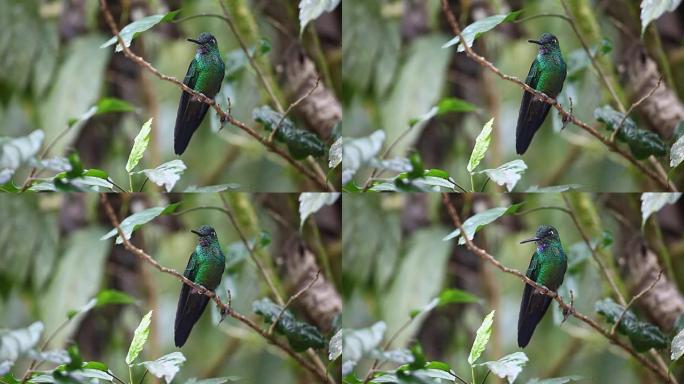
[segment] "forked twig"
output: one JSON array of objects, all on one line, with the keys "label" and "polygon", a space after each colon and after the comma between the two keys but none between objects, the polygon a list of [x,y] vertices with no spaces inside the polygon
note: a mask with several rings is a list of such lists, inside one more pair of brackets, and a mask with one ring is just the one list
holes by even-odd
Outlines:
[{"label": "forked twig", "polygon": [[320,273],[320,268],[315,275],[308,284],[297,292],[292,296],[290,297],[274,320],[271,326],[269,327],[268,334],[273,334],[276,325],[280,320],[282,316],[291,303],[295,301],[298,298],[304,293],[312,287],[319,277]]}]

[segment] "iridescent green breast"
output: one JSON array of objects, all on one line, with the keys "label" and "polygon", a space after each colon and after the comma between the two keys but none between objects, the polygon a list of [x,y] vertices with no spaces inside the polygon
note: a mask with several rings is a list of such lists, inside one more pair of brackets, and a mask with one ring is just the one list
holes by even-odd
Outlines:
[{"label": "iridescent green breast", "polygon": [[219,91],[225,72],[225,67],[218,51],[201,54],[197,54],[195,58],[197,69],[197,78],[194,89],[205,94],[207,96],[213,98]]}]

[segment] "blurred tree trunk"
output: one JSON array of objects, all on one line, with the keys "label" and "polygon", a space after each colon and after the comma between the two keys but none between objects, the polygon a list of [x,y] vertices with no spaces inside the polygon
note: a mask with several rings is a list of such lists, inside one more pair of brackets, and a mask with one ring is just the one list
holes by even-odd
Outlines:
[{"label": "blurred tree trunk", "polygon": [[[631,294],[635,295],[642,291],[652,284],[660,271],[664,269],[654,249],[654,245],[644,236],[641,230],[641,216],[639,194],[612,194],[607,196],[605,203],[613,216],[617,220],[620,229],[617,238],[616,247],[618,251],[618,262],[621,268],[624,279],[630,288]],[[634,305],[646,314],[648,319],[667,332],[672,330],[678,317],[684,313],[684,297],[678,290],[675,283],[664,274],[652,289],[645,293]]]}]

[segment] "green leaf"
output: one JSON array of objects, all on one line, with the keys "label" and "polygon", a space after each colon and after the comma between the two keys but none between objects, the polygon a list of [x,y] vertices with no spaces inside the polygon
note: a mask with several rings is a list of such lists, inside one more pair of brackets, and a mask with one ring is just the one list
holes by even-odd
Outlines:
[{"label": "green leaf", "polygon": [[[484,33],[489,31],[502,23],[514,21],[522,12],[521,10],[508,13],[509,14],[500,14],[487,17],[477,21],[467,26],[463,29],[461,34],[468,46],[472,47],[474,40],[481,36]],[[442,48],[447,48],[456,45],[458,46],[458,52],[462,52],[466,50],[460,43],[460,38],[457,36],[443,45]]]},{"label": "green leaf", "polygon": [[338,6],[341,0],[300,0],[299,7],[300,33],[301,34],[308,23],[316,19],[325,12],[331,12]]},{"label": "green leaf", "polygon": [[300,229],[302,228],[304,223],[309,216],[317,212],[321,208],[326,205],[331,205],[335,203],[340,196],[340,193],[314,193],[306,192],[300,194],[299,199]]},{"label": "green leaf", "polygon": [[143,173],[156,185],[165,187],[167,193],[171,191],[187,167],[181,159],[175,159],[160,165],[153,169],[146,169],[134,173],[138,174]]},{"label": "green leaf", "polygon": [[240,184],[231,183],[223,184],[208,186],[199,187],[192,185],[186,188],[182,193],[213,193],[220,192],[228,190],[235,190],[240,188]]},{"label": "green leaf", "polygon": [[384,351],[376,348],[369,353],[371,358],[379,360],[381,362],[391,362],[397,364],[404,364],[413,363],[415,360],[411,350],[407,349],[400,349],[390,350]]},{"label": "green leaf", "polygon": [[[681,135],[672,146],[670,152],[670,167],[675,168],[684,161],[684,135]],[[681,121],[679,124],[683,124]]]},{"label": "green leaf", "polygon": [[[469,218],[462,224],[467,237],[471,240],[473,239],[475,234],[484,226],[493,222],[502,216],[515,214],[519,209],[523,203],[511,205],[510,207],[499,207],[490,209],[474,215]],[[457,229],[442,239],[444,241],[448,241],[461,236],[460,229]],[[465,240],[462,238],[459,239],[459,245],[465,244]]]},{"label": "green leaf", "polygon": [[377,130],[367,137],[352,139],[345,138],[343,144],[342,183],[347,184],[358,170],[376,156],[382,147],[385,140],[385,132],[381,130]]},{"label": "green leaf", "polygon": [[67,314],[68,319],[71,319],[78,315],[86,313],[94,308],[98,308],[110,304],[130,304],[135,303],[135,299],[128,295],[120,291],[114,290],[102,290],[94,298],[88,301],[85,305],[78,309],[69,311]]},{"label": "green leaf", "polygon": [[[176,10],[165,14],[158,14],[142,18],[127,25],[121,29],[119,34],[123,41],[126,47],[130,47],[132,40],[139,34],[152,28],[161,22],[168,22],[173,20],[180,10]],[[117,44],[115,51],[120,52],[123,50],[120,44],[118,44],[118,39],[114,36],[106,42],[101,45],[100,48],[104,48],[117,43]]]},{"label": "green leaf", "polygon": [[478,108],[473,104],[458,98],[445,98],[440,100],[437,105],[433,107],[426,113],[420,116],[409,119],[409,125],[413,126],[427,121],[434,117],[450,112],[469,112],[474,111]]},{"label": "green leaf", "polygon": [[517,159],[506,163],[494,169],[485,169],[474,173],[485,174],[493,181],[497,184],[503,186],[505,185],[508,192],[511,192],[517,183],[521,178],[527,167],[524,161],[520,159]]},{"label": "green leaf", "polygon": [[[324,338],[316,327],[305,322],[296,319],[290,311],[286,310],[283,314],[275,327],[275,331],[286,336],[291,347],[298,352],[303,352],[309,348],[318,349],[323,349],[326,345]],[[275,304],[269,298],[263,298],[253,302],[252,307],[254,312],[263,317],[266,323],[273,323],[283,308]]]},{"label": "green leaf", "polygon": [[441,307],[448,304],[457,303],[475,303],[481,300],[477,297],[465,291],[457,289],[448,289],[441,292],[439,296],[433,299],[432,301],[422,308],[411,311],[410,316],[413,318],[417,316],[430,311],[435,308]]},{"label": "green leaf", "polygon": [[239,381],[241,377],[233,376],[226,376],[222,377],[204,379],[201,379],[191,378],[186,381],[185,384],[223,384],[229,381]]},{"label": "green leaf", "polygon": [[530,186],[524,193],[557,193],[564,192],[572,190],[578,190],[582,188],[582,185],[578,184],[567,184],[565,185],[560,185],[543,187],[539,187],[536,185]]},{"label": "green leaf", "polygon": [[528,381],[527,384],[564,384],[575,381],[579,381],[584,380],[584,377],[575,375],[571,376],[567,376],[554,378],[542,379],[534,378]]},{"label": "green leaf", "polygon": [[509,384],[512,384],[520,373],[529,359],[527,357],[523,352],[514,352],[495,361],[490,361],[475,365],[478,366],[486,366],[492,373],[501,378],[506,378]]},{"label": "green leaf", "polygon": [[136,302],[136,299],[125,293],[117,290],[112,289],[108,289],[99,292],[96,297],[96,307],[114,304],[132,304]]},{"label": "green leaf", "polygon": [[334,361],[342,355],[342,348],[343,330],[340,328],[330,340],[328,350],[328,357],[329,361]]},{"label": "green leaf", "polygon": [[286,144],[291,155],[296,159],[300,160],[309,156],[320,157],[324,155],[326,150],[325,146],[321,140],[313,133],[307,130],[296,128],[292,122],[287,118],[282,119],[283,115],[271,109],[269,106],[265,105],[254,109],[252,115],[254,120],[262,124],[267,131],[271,132],[280,124],[274,137],[278,141],[282,142]]},{"label": "green leaf", "polygon": [[[406,125],[412,118],[428,111],[440,100],[448,81],[447,76],[449,64],[453,58],[451,52],[440,48],[443,38],[441,34],[427,34],[411,40],[408,45],[401,47],[402,55],[397,60],[398,70],[392,81],[387,95],[378,97],[382,101],[379,105],[379,114],[373,113],[372,122],[359,122],[364,125],[373,124],[379,120],[380,126],[387,136],[386,143],[395,143],[391,154],[403,156],[413,147],[425,128],[428,124],[419,124],[412,126],[408,131]],[[362,44],[360,52],[352,52],[350,56],[365,56],[365,45]],[[364,44],[369,40],[368,36],[357,36]],[[385,35],[380,36],[380,45],[386,45]],[[378,68],[379,73],[385,72],[387,68]],[[364,3],[379,3],[376,1],[364,1]],[[366,114],[372,111],[365,108]],[[345,4],[344,9],[349,5]]]},{"label": "green leaf", "polygon": [[331,145],[329,153],[329,161],[328,163],[329,169],[333,169],[337,167],[342,161],[343,151],[343,139],[344,138],[340,137]]},{"label": "green leaf", "polygon": [[683,193],[654,193],[650,192],[648,193],[643,193],[641,196],[642,228],[645,225],[646,221],[653,213],[657,212],[666,205],[676,203]]},{"label": "green leaf", "polygon": [[171,382],[180,369],[180,366],[187,360],[181,352],[172,352],[153,361],[146,361],[137,365],[142,365],[152,374],[158,378],[164,378],[167,384]]},{"label": "green leaf", "polygon": [[76,344],[71,344],[67,349],[67,351],[70,361],[64,368],[68,371],[72,371],[81,369],[83,362],[80,352]]},{"label": "green leaf", "polygon": [[[617,329],[618,333],[628,336],[631,343],[638,352],[645,352],[652,348],[659,349],[663,349],[667,347],[668,341],[659,328],[652,324],[638,319],[634,313],[628,310],[625,314]],[[623,312],[624,308],[609,298],[595,302],[595,311],[605,317],[608,323],[614,324]]]},{"label": "green leaf", "polygon": [[640,15],[642,23],[641,34],[643,35],[648,25],[653,21],[657,19],[666,12],[673,12],[680,4],[682,0],[641,0],[641,11]]},{"label": "green leaf", "polygon": [[[19,357],[23,355],[33,348],[38,342],[44,329],[43,322],[35,322],[26,328],[11,330],[0,330],[0,367],[8,371]],[[4,371],[3,375],[8,373]]]},{"label": "green leaf", "polygon": [[491,135],[494,118],[491,118],[483,127],[479,135],[477,136],[476,141],[467,166],[468,173],[473,173],[474,169],[476,169],[479,164],[484,157],[489,146],[491,141]]},{"label": "green leaf", "polygon": [[31,359],[35,360],[39,362],[48,362],[59,365],[71,363],[71,359],[68,352],[62,349],[56,350],[42,351],[38,351],[34,349],[28,350],[27,356]]},{"label": "green leaf", "polygon": [[42,130],[36,130],[26,136],[16,138],[0,137],[0,184],[8,183],[16,170],[18,168],[36,155],[40,149],[44,138],[44,134]]},{"label": "green leaf", "polygon": [[96,114],[100,114],[112,112],[132,112],[136,109],[129,103],[123,100],[117,98],[109,97],[101,98],[96,105]]},{"label": "green leaf", "polygon": [[84,369],[88,369],[97,370],[104,372],[108,372],[109,369],[107,365],[101,362],[95,361],[91,361],[83,364],[82,368]]},{"label": "green leaf", "polygon": [[130,345],[128,351],[125,361],[130,367],[135,360],[136,360],[143,348],[149,336],[152,312],[154,312],[151,309],[142,319],[135,331],[134,330],[134,335]]},{"label": "green leaf", "polygon": [[[617,139],[628,144],[633,155],[638,159],[644,159],[652,155],[659,157],[665,156],[667,151],[666,147],[660,136],[654,132],[638,128],[633,120],[628,117],[625,120],[617,135]],[[594,115],[597,120],[604,123],[609,131],[614,131],[619,125],[625,115],[615,110],[609,104],[595,110]]]},{"label": "green leaf", "polygon": [[440,100],[437,106],[437,116],[448,112],[467,112],[476,111],[477,107],[473,104],[464,100],[457,98],[450,97]]},{"label": "green leaf", "polygon": [[[445,230],[439,226],[412,231],[399,245],[394,247],[397,253],[396,270],[393,274],[391,284],[386,288],[377,292],[382,292],[380,299],[380,312],[387,324],[388,334],[393,334],[403,327],[402,331],[395,339],[395,345],[406,345],[420,329],[425,316],[417,318],[404,328],[404,325],[415,308],[423,307],[437,296],[443,289],[446,280],[449,258],[452,253],[453,244],[439,241],[445,234]],[[384,236],[385,227],[381,226],[374,234]],[[426,255],[431,255],[426,263]]]},{"label": "green leaf", "polygon": [[384,337],[386,329],[386,324],[381,321],[374,323],[371,327],[362,329],[344,329],[342,335],[344,352],[342,356],[343,363],[342,368],[342,375],[346,376],[351,373],[354,367],[362,357],[366,355],[379,346]]},{"label": "green leaf", "polygon": [[472,366],[478,360],[482,353],[485,349],[490,338],[495,310],[492,310],[485,318],[476,333],[476,336],[471,349],[468,359],[468,363]]},{"label": "green leaf", "polygon": [[[129,239],[134,231],[140,226],[149,222],[159,216],[173,213],[180,204],[180,202],[166,206],[150,208],[134,214],[126,218],[120,223],[120,227],[126,238]],[[115,228],[100,238],[100,240],[105,240],[118,234],[116,228]],[[123,240],[117,235],[116,244],[122,244]]]},{"label": "green leaf", "polygon": [[675,336],[672,341],[671,346],[671,360],[674,361],[678,360],[684,353],[684,329],[679,331]]},{"label": "green leaf", "polygon": [[125,169],[129,173],[137,166],[145,151],[148,145],[150,139],[151,125],[153,118],[151,118],[143,124],[140,131],[136,137],[135,137],[133,146],[130,153]]}]

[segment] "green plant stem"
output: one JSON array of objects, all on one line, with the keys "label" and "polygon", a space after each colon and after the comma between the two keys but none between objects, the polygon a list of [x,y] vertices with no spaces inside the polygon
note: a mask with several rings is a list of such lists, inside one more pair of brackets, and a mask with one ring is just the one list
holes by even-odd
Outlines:
[{"label": "green plant stem", "polygon": [[124,381],[117,376],[110,370],[108,370],[107,373],[109,374],[120,383],[123,384],[127,384]]},{"label": "green plant stem", "polygon": [[314,52],[317,63],[323,73],[324,83],[331,89],[333,88],[333,84],[331,74],[325,56],[321,47],[320,41],[313,25],[311,22],[307,27],[313,40]]},{"label": "green plant stem", "polygon": [[476,384],[476,379],[474,367],[471,363],[471,370],[472,384]]},{"label": "green plant stem", "polygon": [[315,222],[314,217],[309,217],[309,224],[311,231],[313,235],[314,245],[316,249],[316,253],[318,257],[323,265],[323,269],[325,277],[329,281],[334,281],[334,277],[330,263],[329,258],[321,239],[320,234],[318,227]]},{"label": "green plant stem", "polygon": [[660,248],[659,256],[664,265],[667,272],[667,277],[672,280],[676,282],[676,277],[674,273],[674,269],[672,265],[671,256],[667,246],[665,245],[664,240],[660,226],[656,222],[654,218],[650,222],[654,223],[653,228],[656,239],[658,243],[658,248]]},{"label": "green plant stem", "polygon": [[129,384],[133,384],[132,368],[131,365],[128,365],[129,377]]},{"label": "green plant stem", "polygon": [[144,379],[146,376],[148,372],[148,370],[146,369],[143,375],[140,380],[139,384],[142,384]]},{"label": "green plant stem", "polygon": [[133,189],[132,177],[131,173],[128,173],[129,185],[129,192],[133,193],[134,192]]},{"label": "green plant stem", "polygon": [[470,173],[471,190],[472,193],[476,192],[475,190],[474,181],[474,177],[473,173]]}]

